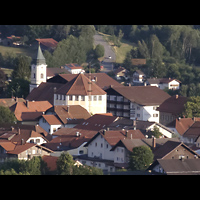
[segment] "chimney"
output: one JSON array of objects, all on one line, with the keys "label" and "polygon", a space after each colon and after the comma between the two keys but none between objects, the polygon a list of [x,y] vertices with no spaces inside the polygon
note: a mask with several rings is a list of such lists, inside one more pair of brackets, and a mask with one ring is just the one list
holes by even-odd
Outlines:
[{"label": "chimney", "polygon": [[132,134],[127,130],[126,129],[125,134],[128,139],[132,139]]},{"label": "chimney", "polygon": [[21,139],[21,145],[24,145],[24,139]]},{"label": "chimney", "polygon": [[104,136],[106,133],[106,129],[104,129],[102,133],[103,133]]},{"label": "chimney", "polygon": [[177,93],[175,97],[177,100],[179,96]]},{"label": "chimney", "polygon": [[15,101],[18,102],[18,97],[17,98],[16,96]]},{"label": "chimney", "polygon": [[98,77],[94,76],[94,81],[97,82],[97,78]]},{"label": "chimney", "polygon": [[137,124],[136,120],[137,119],[133,120],[133,129],[136,130],[136,122]]},{"label": "chimney", "polygon": [[18,126],[18,135],[20,135],[20,128]]},{"label": "chimney", "polygon": [[26,100],[26,105],[29,110],[29,100]]},{"label": "chimney", "polygon": [[14,127],[12,125],[11,127],[11,131],[14,131]]},{"label": "chimney", "polygon": [[156,146],[156,139],[153,135],[152,137],[152,150],[154,150]]}]

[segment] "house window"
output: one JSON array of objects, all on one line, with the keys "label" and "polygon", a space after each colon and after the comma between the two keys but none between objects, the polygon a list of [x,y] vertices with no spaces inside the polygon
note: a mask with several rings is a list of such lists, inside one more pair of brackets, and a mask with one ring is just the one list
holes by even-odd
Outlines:
[{"label": "house window", "polygon": [[103,148],[103,143],[101,143],[101,148]]},{"label": "house window", "polygon": [[34,143],[34,140],[32,139],[31,138],[30,143]]},{"label": "house window", "polygon": [[93,96],[93,100],[96,101],[97,101],[97,96]]},{"label": "house window", "polygon": [[79,96],[75,96],[75,101],[78,101],[79,100]]},{"label": "house window", "polygon": [[102,101],[102,96],[99,96],[99,101]]},{"label": "house window", "polygon": [[81,101],[85,101],[85,96],[82,95],[81,97]]},{"label": "house window", "polygon": [[56,96],[56,100],[58,100],[58,93]]},{"label": "house window", "polygon": [[158,117],[158,114],[153,114],[153,117]]},{"label": "house window", "polygon": [[36,139],[36,143],[40,143],[40,139]]},{"label": "house window", "polygon": [[137,114],[137,117],[140,117],[140,114]]},{"label": "house window", "polygon": [[43,73],[41,73],[41,79],[45,78],[44,77]]},{"label": "house window", "polygon": [[97,143],[95,143],[95,147],[97,147]]},{"label": "house window", "polygon": [[60,95],[60,100],[62,100],[62,95]]},{"label": "house window", "polygon": [[70,95],[69,98],[70,101],[72,101],[72,95]]}]

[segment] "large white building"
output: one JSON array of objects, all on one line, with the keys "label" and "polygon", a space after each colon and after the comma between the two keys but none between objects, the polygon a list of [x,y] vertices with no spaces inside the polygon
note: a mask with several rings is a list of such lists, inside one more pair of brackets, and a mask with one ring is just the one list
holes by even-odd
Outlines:
[{"label": "large white building", "polygon": [[111,112],[114,116],[123,117],[125,117],[131,119],[136,119],[146,121],[150,121],[159,122],[159,111],[156,110],[159,105],[171,96],[167,94],[167,93],[156,87],[148,86],[132,86],[134,87],[123,86],[119,87],[113,86],[106,90],[107,94],[107,112]]},{"label": "large white building", "polygon": [[83,74],[80,74],[57,90],[55,87],[54,96],[54,105],[80,105],[84,107],[88,112],[93,114],[100,113],[106,113],[107,111],[107,96],[105,91],[103,90],[97,85]]}]

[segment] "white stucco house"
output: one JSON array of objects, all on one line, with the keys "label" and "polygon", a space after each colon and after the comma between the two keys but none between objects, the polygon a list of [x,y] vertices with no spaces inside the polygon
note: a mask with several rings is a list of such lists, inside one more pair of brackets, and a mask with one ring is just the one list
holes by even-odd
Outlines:
[{"label": "white stucco house", "polygon": [[165,88],[173,90],[177,90],[180,89],[180,83],[181,83],[180,81],[176,79],[166,78],[150,78],[152,79],[147,79],[147,85],[154,86],[158,87],[159,88],[162,90],[166,89]]}]

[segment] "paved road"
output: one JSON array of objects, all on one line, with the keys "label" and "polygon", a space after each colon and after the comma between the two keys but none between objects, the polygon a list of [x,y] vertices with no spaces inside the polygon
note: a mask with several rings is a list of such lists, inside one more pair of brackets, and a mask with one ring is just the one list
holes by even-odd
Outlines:
[{"label": "paved road", "polygon": [[[104,70],[101,72],[108,72],[112,70],[113,70],[113,63],[114,63],[116,59],[116,55],[115,54],[111,48],[111,46],[105,41],[104,40],[102,36],[96,33],[94,36],[94,41],[95,45],[100,44],[104,46],[105,51],[103,63],[100,65],[102,65],[104,66]],[[110,56],[111,56],[111,59],[107,58]]]}]

